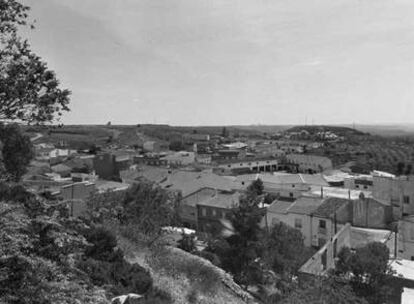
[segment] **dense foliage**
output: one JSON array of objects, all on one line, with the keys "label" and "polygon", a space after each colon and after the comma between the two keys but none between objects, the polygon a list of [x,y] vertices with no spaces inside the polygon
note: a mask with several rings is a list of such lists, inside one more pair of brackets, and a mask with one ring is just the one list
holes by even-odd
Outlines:
[{"label": "dense foliage", "polygon": [[389,264],[389,250],[384,243],[372,242],[363,247],[359,248],[353,251],[346,247],[342,248],[338,255],[338,260],[336,264],[336,274],[349,279],[354,290],[357,294],[367,299],[371,303],[382,303],[386,302],[391,292],[389,288],[389,281],[393,272]]},{"label": "dense foliage", "polygon": [[26,169],[30,162],[34,156],[34,150],[29,137],[23,134],[20,128],[17,124],[13,124],[5,125],[0,123],[0,143],[2,159],[3,164],[2,165],[3,169],[1,175],[3,180],[19,181],[22,176],[26,173]]},{"label": "dense foliage", "polygon": [[56,113],[59,117],[63,112],[68,110],[69,97],[70,91],[59,88],[59,82],[56,77],[54,72],[48,69],[46,63],[41,60],[41,58],[31,51],[28,41],[18,36],[18,26],[27,26],[27,20],[29,7],[25,6],[14,0],[0,0],[0,120],[13,120],[24,121],[30,123],[40,123],[52,121]]}]

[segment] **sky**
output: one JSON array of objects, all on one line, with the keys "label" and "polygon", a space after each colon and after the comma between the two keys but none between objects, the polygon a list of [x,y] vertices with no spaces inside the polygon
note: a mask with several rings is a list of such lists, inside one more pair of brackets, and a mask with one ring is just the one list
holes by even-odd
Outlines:
[{"label": "sky", "polygon": [[31,8],[30,17],[36,20],[36,29],[26,34],[34,51],[42,57],[57,74],[62,86],[72,91],[70,111],[64,115],[63,122],[67,124],[103,124],[110,121],[114,124],[163,123],[174,125],[322,124],[356,123],[361,124],[413,123],[414,105],[414,1],[410,0],[77,0],[24,0]]}]

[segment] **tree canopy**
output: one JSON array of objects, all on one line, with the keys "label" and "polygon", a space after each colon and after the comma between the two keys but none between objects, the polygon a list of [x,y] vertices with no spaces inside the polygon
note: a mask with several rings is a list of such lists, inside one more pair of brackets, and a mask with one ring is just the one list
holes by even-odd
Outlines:
[{"label": "tree canopy", "polygon": [[19,36],[18,30],[19,26],[29,26],[27,22],[29,7],[21,4],[15,0],[0,0],[0,120],[15,121],[20,121],[30,123],[43,123],[52,121],[56,115],[59,116],[65,111],[69,110],[68,105],[70,92],[65,89],[61,89],[55,73],[47,68],[47,64],[37,55],[31,50],[28,41]]}]

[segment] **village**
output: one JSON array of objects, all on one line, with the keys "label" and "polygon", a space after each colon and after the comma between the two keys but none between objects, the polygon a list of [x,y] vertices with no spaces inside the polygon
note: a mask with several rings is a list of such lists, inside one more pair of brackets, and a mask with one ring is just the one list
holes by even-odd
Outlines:
[{"label": "village", "polygon": [[[58,147],[49,143],[36,143],[37,137],[33,141],[36,151],[36,156],[23,180],[24,184],[34,191],[60,201],[69,202],[72,216],[81,216],[87,209],[87,200],[95,193],[125,191],[136,182],[149,181],[162,188],[180,195],[179,215],[186,233],[195,234],[201,246],[209,234],[219,233],[223,229],[222,220],[230,219],[232,211],[238,207],[239,199],[251,183],[259,180],[263,183],[264,193],[261,204],[262,216],[261,227],[270,227],[281,222],[301,231],[305,246],[312,248],[317,252],[299,270],[304,273],[319,275],[335,267],[335,257],[343,245],[355,249],[374,241],[383,243],[389,248],[391,265],[395,271],[396,285],[405,288],[414,287],[414,274],[411,270],[414,266],[414,178],[410,176],[397,176],[390,173],[374,170],[367,174],[353,172],[349,166],[335,167],[329,158],[312,154],[312,149],[322,149],[326,143],[340,142],[345,139],[330,131],[311,134],[304,129],[299,132],[284,132],[276,134],[273,139],[242,140],[215,135],[187,133],[168,142],[155,140],[143,142],[141,146],[121,147],[109,144],[93,154],[86,150],[76,150],[63,144]],[[180,151],[171,151],[176,145],[178,140]]]}]

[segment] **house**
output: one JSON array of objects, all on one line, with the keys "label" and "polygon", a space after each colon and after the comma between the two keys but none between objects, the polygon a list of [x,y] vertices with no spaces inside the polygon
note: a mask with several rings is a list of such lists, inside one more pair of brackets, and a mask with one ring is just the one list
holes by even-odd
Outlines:
[{"label": "house", "polygon": [[264,174],[257,177],[262,180],[264,187],[265,192],[274,194],[282,197],[297,198],[301,196],[312,189],[312,187],[319,188],[328,186],[322,175],[314,174],[316,175],[304,174],[298,174],[276,173],[270,174]]},{"label": "house", "polygon": [[206,171],[201,172],[185,171],[173,171],[167,175],[166,179],[159,183],[160,186],[171,191],[180,192],[183,197],[195,192],[200,189],[205,188],[211,188],[224,191],[236,191],[242,189],[235,182],[230,179],[220,176],[214,174]]},{"label": "house", "polygon": [[169,150],[169,146],[168,143],[159,141],[145,141],[143,145],[143,150],[146,152],[158,152],[167,151]]},{"label": "house", "polygon": [[194,152],[180,151],[175,153],[167,155],[159,159],[166,161],[168,165],[179,166],[185,166],[191,164],[195,162],[195,154]]},{"label": "house", "polygon": [[212,160],[212,158],[211,154],[203,153],[197,153],[195,157],[195,161],[200,164],[204,164],[208,165],[211,164]]},{"label": "house", "polygon": [[197,229],[198,224],[197,209],[197,204],[207,200],[215,196],[218,190],[211,188],[201,188],[192,193],[189,194],[181,199],[179,208],[179,212],[180,218],[184,226],[194,229]]},{"label": "house", "polygon": [[242,149],[233,149],[231,150],[219,150],[212,156],[214,161],[215,160],[217,161],[224,160],[237,160],[244,159],[246,156],[246,151]]},{"label": "house", "polygon": [[391,204],[383,202],[373,198],[365,197],[362,193],[357,200],[353,200],[353,221],[352,219],[353,226],[371,228],[376,228],[380,229],[389,227],[389,225],[393,220],[393,213]]},{"label": "house", "polygon": [[344,187],[348,189],[360,190],[371,191],[373,190],[373,177],[369,175],[362,175],[358,176],[350,177],[344,179]]},{"label": "house", "polygon": [[119,175],[119,172],[116,165],[116,156],[110,153],[101,153],[103,154],[96,155],[93,161],[93,168],[96,173],[99,177],[99,178],[106,179],[111,179]]},{"label": "house", "polygon": [[216,168],[213,169],[215,173],[222,175],[230,175],[246,173],[259,172],[271,172],[276,171],[280,168],[278,167],[279,162],[277,159],[269,158],[262,159],[243,160],[224,161],[219,163]]},{"label": "house", "polygon": [[182,136],[182,139],[185,144],[193,144],[199,142],[206,142],[210,141],[210,135],[208,134],[189,133],[188,133]]},{"label": "house", "polygon": [[373,188],[372,193],[373,197],[381,201],[385,202],[390,203],[393,208],[393,214],[395,219],[399,219],[405,216],[410,215],[414,215],[414,176],[405,176],[395,177],[391,176],[373,175]]},{"label": "house", "polygon": [[397,233],[398,246],[397,244],[398,249],[397,256],[404,259],[414,260],[414,216],[413,215],[409,216],[405,216],[398,220],[398,235]]},{"label": "house", "polygon": [[221,232],[222,228],[221,220],[229,220],[231,217],[233,209],[238,207],[239,201],[239,193],[235,192],[217,191],[215,195],[201,202],[197,203],[197,230],[201,232],[208,233],[217,234]]},{"label": "house", "polygon": [[322,204],[311,214],[311,224],[312,246],[320,248],[330,239],[336,234],[340,226],[352,221],[352,202],[346,199],[336,198],[328,198],[330,197],[324,199]]},{"label": "house", "polygon": [[64,200],[84,200],[91,196],[96,190],[95,184],[90,182],[76,182],[78,183],[74,183],[67,185],[61,187],[60,192],[58,196]]},{"label": "house", "polygon": [[323,171],[332,169],[333,165],[331,160],[327,157],[307,154],[287,154],[286,159],[288,163],[292,163],[298,165],[299,172],[310,173],[323,172]]},{"label": "house", "polygon": [[304,275],[323,275],[327,273],[327,271],[334,268],[337,255],[343,247],[347,247],[353,250],[365,246],[371,242],[380,242],[386,245],[389,249],[391,254],[394,251],[393,248],[394,241],[392,232],[388,230],[367,229],[361,228],[356,228],[351,226],[349,222],[340,226],[335,234],[330,238],[327,241],[309,260],[302,265],[299,271],[301,276]]},{"label": "house", "polygon": [[274,201],[267,209],[267,223],[272,226],[279,222],[282,222],[301,231],[304,237],[305,246],[321,247],[331,237],[335,234],[339,227],[348,222],[352,215],[352,211],[349,200],[332,198],[301,197],[294,201],[278,200]]}]

